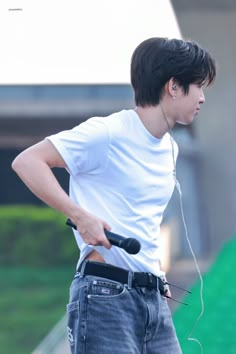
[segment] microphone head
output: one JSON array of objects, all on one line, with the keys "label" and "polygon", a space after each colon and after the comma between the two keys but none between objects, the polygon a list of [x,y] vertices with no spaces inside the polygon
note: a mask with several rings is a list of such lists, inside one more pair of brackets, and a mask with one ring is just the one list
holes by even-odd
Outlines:
[{"label": "microphone head", "polygon": [[141,247],[141,244],[136,239],[132,238],[127,238],[123,241],[122,242],[122,248],[126,250],[127,253],[132,254],[136,254],[140,251]]}]

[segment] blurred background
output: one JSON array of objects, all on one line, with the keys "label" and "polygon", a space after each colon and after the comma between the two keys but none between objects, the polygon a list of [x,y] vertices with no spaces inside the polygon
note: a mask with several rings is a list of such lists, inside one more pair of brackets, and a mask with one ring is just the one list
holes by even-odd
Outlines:
[{"label": "blurred background", "polygon": [[[236,96],[234,87],[236,46],[235,38],[236,3],[232,0],[172,0],[86,1],[72,1],[30,2],[2,1],[0,16],[0,35],[3,44],[0,73],[0,239],[1,286],[0,311],[6,322],[0,324],[0,354],[17,353],[28,354],[69,353],[65,337],[65,308],[68,298],[68,289],[75,268],[78,252],[70,230],[64,224],[64,217],[44,206],[23,184],[11,169],[11,162],[19,152],[49,135],[75,126],[95,115],[103,116],[122,109],[134,108],[133,95],[129,82],[130,57],[137,44],[148,37],[158,36],[191,38],[209,50],[218,62],[218,74],[214,87],[205,90],[206,101],[194,123],[188,127],[177,126],[173,133],[180,151],[177,167],[177,176],[182,188],[184,213],[190,241],[204,277],[207,297],[216,307],[211,311],[218,314],[217,318],[206,312],[198,325],[200,338],[208,354],[222,353],[222,347],[228,343],[228,353],[236,353],[236,343],[231,332],[233,325],[220,333],[216,344],[213,322],[235,323],[235,311],[232,302],[236,292],[222,293],[229,288],[223,285],[227,278],[230,283],[233,269],[236,225],[236,201],[234,152],[236,148],[235,129],[235,108]],[[163,264],[171,282],[194,290],[189,309],[170,301],[170,305],[185,354],[200,353],[196,343],[187,344],[187,337],[201,309],[199,293],[200,286],[198,274],[189,248],[181,215],[179,195],[175,192],[165,214],[162,227]],[[56,175],[64,189],[68,191],[68,176],[65,171],[55,170]],[[179,300],[184,300],[184,293],[173,288],[173,296]],[[220,297],[227,298],[226,303],[216,303]]]}]

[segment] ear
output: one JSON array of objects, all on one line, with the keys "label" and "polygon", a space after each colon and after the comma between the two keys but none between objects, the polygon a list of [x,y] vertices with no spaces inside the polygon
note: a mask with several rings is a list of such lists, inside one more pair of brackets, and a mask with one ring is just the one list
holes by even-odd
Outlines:
[{"label": "ear", "polygon": [[175,78],[171,78],[167,83],[166,87],[169,94],[173,99],[176,95],[178,89],[178,85],[174,79]]}]

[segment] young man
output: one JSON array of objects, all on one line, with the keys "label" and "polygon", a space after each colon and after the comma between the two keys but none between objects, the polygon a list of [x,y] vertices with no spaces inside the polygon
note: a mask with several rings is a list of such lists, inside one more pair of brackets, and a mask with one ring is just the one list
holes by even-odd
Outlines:
[{"label": "young man", "polygon": [[[104,354],[134,354],[138,353],[175,354],[181,353],[160,277],[163,274],[159,266],[159,234],[163,213],[171,197],[175,184],[175,168],[177,153],[177,147],[170,134],[176,122],[187,125],[191,123],[200,110],[200,106],[205,100],[202,86],[211,84],[216,75],[215,64],[209,53],[193,42],[174,39],[152,38],[141,43],[133,53],[131,65],[131,82],[134,90],[136,107],[134,110],[124,110],[107,117],[93,117],[71,130],[58,133],[31,147],[20,154],[13,163],[13,168],[32,192],[47,204],[63,213],[70,218],[77,228],[74,232],[81,253],[76,275],[72,283],[68,308],[68,335],[72,354]],[[142,244],[139,254],[132,255],[117,247],[112,247],[105,235],[104,229],[128,237],[136,238]],[[66,168],[70,175],[70,197],[64,192],[51,171],[53,167]]]}]

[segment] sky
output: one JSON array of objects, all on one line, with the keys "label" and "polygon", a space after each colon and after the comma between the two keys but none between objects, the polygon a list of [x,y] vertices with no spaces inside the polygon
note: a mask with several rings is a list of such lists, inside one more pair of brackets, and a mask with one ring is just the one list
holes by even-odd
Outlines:
[{"label": "sky", "polygon": [[136,46],[143,40],[150,37],[160,36],[181,38],[181,34],[170,0],[54,0],[0,0],[0,41],[1,45],[0,66],[0,84],[91,84],[108,83],[125,84],[129,82],[130,58]]}]

